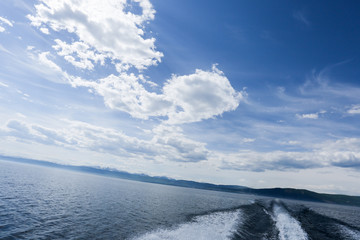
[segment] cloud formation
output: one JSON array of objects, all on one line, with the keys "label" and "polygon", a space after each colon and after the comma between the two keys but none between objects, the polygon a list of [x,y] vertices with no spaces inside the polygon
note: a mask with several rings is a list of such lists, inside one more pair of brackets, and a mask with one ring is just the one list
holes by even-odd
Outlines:
[{"label": "cloud formation", "polygon": [[89,81],[78,78],[71,79],[71,84],[75,87],[88,87],[93,89],[104,98],[104,102],[109,108],[127,112],[133,117],[143,119],[147,119],[150,117],[168,117],[166,123],[171,124],[177,124],[195,122],[214,117],[228,111],[235,110],[238,106],[240,101],[244,98],[243,93],[234,90],[225,75],[214,65],[211,71],[196,70],[194,74],[179,76],[175,75],[165,83],[160,94],[147,91],[144,86],[140,83],[143,77],[132,74],[120,74],[119,76],[111,75],[98,81]]},{"label": "cloud formation", "polygon": [[9,20],[5,18],[0,16],[0,32],[4,32],[6,30],[4,26],[5,25],[12,27],[13,27],[13,24]]},{"label": "cloud formation", "polygon": [[218,155],[219,159],[222,159],[222,164],[219,168],[243,171],[263,172],[268,170],[279,171],[296,170],[316,168],[322,168],[332,166],[344,168],[360,169],[360,138],[344,138],[336,141],[328,141],[315,145],[313,150],[307,151],[278,151],[266,152],[242,151],[238,153],[224,156]]},{"label": "cloud formation", "polygon": [[34,124],[27,123],[22,120],[9,120],[6,125],[0,128],[0,136],[4,138],[11,138],[21,142],[36,142],[41,144],[59,146],[69,149],[84,149],[96,152],[109,154],[126,159],[130,157],[149,161],[162,162],[172,161],[177,162],[197,162],[206,161],[220,169],[253,172],[278,171],[293,171],[318,168],[335,167],[360,170],[360,138],[345,138],[334,141],[328,141],[315,145],[312,150],[304,151],[281,151],[259,152],[248,150],[244,150],[237,153],[224,153],[208,149],[205,143],[194,140],[186,136],[181,128],[177,126],[162,124],[144,133],[151,137],[147,139],[141,139],[127,135],[114,129],[96,126],[83,122],[65,120],[67,127],[56,129]]},{"label": "cloud formation", "polygon": [[94,63],[103,62],[105,58],[109,58],[119,71],[127,70],[131,67],[138,69],[144,69],[161,61],[163,54],[155,49],[155,38],[146,38],[142,28],[147,21],[154,19],[155,11],[148,0],[133,0],[130,4],[137,4],[142,9],[141,14],[136,14],[126,11],[129,4],[127,0],[108,0],[104,3],[96,0],[62,0],[58,1],[46,0],[41,0],[39,4],[35,6],[36,11],[34,15],[28,15],[32,25],[39,28],[44,34],[49,34],[49,30],[57,32],[65,31],[77,37],[71,42],[67,42],[57,39],[54,49],[69,62],[75,66],[81,68],[92,69]]},{"label": "cloud formation", "polygon": [[352,114],[360,114],[360,105],[354,105],[349,109],[348,109],[347,113]]},{"label": "cloud formation", "polygon": [[17,120],[13,119],[8,121],[5,126],[0,128],[0,136],[7,138],[11,137],[20,142],[36,142],[41,144],[59,146],[69,149],[85,149],[97,152],[111,154],[118,157],[126,158],[131,156],[152,161],[197,162],[207,160],[209,152],[206,148],[205,144],[187,138],[183,133],[181,128],[167,125],[160,125],[150,131],[151,139],[145,140],[129,136],[120,131],[114,129],[95,126],[84,122],[65,120],[67,127],[56,129],[43,126],[36,124],[27,123],[21,120]]},{"label": "cloud formation", "polygon": [[296,116],[300,119],[318,119],[319,116],[318,113],[311,113],[309,114],[300,114],[302,115],[298,114]]},{"label": "cloud formation", "polygon": [[[86,87],[104,98],[104,104],[111,109],[123,111],[135,118],[146,119],[153,117],[165,118],[167,124],[178,124],[196,122],[218,116],[225,112],[235,110],[243,98],[243,94],[234,89],[224,74],[214,65],[210,71],[196,69],[195,73],[181,76],[173,75],[158,92],[149,92],[143,84],[157,85],[148,79],[140,72],[160,62],[163,54],[155,50],[155,38],[145,38],[144,26],[147,21],[154,19],[155,11],[148,0],[121,1],[109,0],[105,4],[96,0],[88,1],[63,0],[59,1],[41,0],[39,4],[35,6],[36,14],[28,16],[32,25],[37,27],[46,34],[50,32],[46,28],[56,32],[65,31],[76,36],[76,40],[70,42],[65,39],[55,39],[53,47],[57,54],[77,68],[92,71],[96,65],[114,65],[119,74],[110,74],[100,79],[92,80],[70,75],[49,59],[50,52],[38,53],[40,62],[52,69],[57,73],[60,79],[70,82],[73,87]],[[139,15],[126,10],[135,4],[142,10]],[[129,71],[133,68],[138,71]]]}]

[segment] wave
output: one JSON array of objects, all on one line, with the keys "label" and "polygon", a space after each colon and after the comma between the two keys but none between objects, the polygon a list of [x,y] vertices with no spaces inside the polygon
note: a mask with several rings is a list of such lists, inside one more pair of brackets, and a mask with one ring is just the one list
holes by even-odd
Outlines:
[{"label": "wave", "polygon": [[234,211],[217,212],[206,215],[203,215],[195,217],[190,222],[181,224],[173,228],[169,229],[160,229],[156,231],[148,233],[135,239],[139,240],[158,240],[162,239],[185,240],[200,240],[217,239],[221,240],[226,239],[231,239],[241,219],[241,210],[232,210]]}]

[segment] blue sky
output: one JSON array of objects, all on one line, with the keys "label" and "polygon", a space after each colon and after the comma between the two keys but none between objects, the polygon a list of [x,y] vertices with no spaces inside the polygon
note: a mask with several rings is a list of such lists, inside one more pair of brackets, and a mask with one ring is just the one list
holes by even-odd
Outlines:
[{"label": "blue sky", "polygon": [[178,1],[138,0],[80,1],[70,0],[52,1],[48,0],[30,1],[15,0],[0,2],[0,154],[50,161],[66,164],[109,167],[130,172],[226,184],[236,184],[254,187],[288,187],[305,188],[321,192],[359,194],[360,160],[360,46],[360,17],[358,11],[360,4],[356,1],[281,1]]}]

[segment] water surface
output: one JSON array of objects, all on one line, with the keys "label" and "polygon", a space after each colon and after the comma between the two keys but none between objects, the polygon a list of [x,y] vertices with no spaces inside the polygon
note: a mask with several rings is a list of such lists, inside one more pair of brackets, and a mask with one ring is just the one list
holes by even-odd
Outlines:
[{"label": "water surface", "polygon": [[219,192],[138,182],[40,166],[4,161],[0,161],[0,239],[294,239],[360,239],[360,208],[354,207],[279,200],[249,195]]}]

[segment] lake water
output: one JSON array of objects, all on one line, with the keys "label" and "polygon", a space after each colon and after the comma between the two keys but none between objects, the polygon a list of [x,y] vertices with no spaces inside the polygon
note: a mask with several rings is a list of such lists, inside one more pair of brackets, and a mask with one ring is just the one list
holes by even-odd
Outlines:
[{"label": "lake water", "polygon": [[0,239],[185,239],[189,240],[194,239],[292,239],[360,239],[360,208],[354,207],[282,200],[246,195],[151,184],[106,177],[40,166],[0,161]]}]

